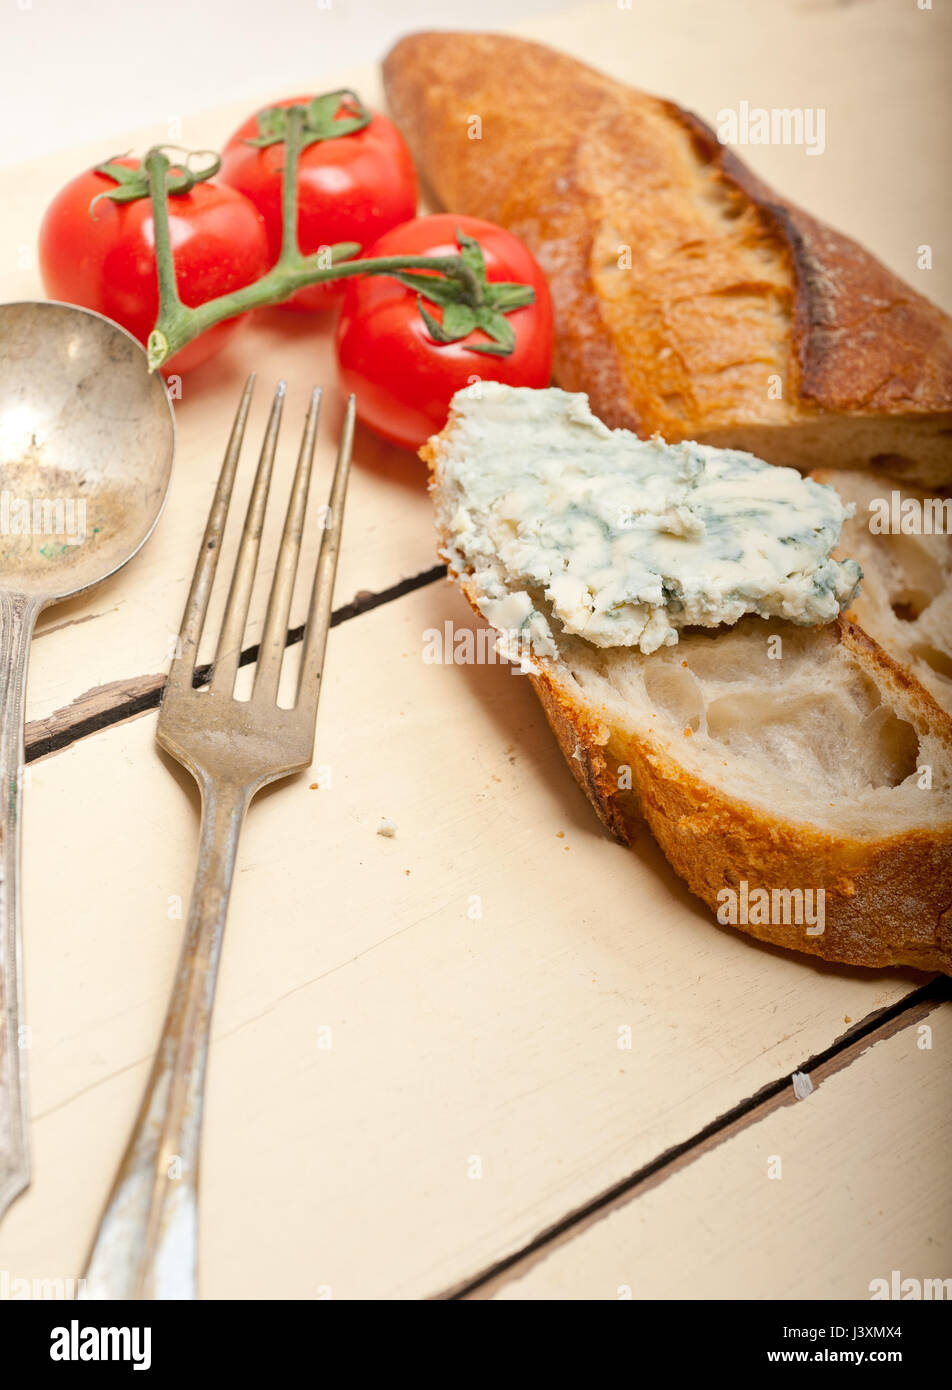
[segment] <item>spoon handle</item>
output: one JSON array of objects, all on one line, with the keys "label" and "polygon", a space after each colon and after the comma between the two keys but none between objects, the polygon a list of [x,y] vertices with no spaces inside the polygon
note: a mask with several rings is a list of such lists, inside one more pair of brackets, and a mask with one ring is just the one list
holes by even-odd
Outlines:
[{"label": "spoon handle", "polygon": [[0,1217],[30,1182],[30,1161],[26,1106],[26,1039],[21,1033],[22,988],[19,889],[21,802],[25,689],[31,636],[39,605],[31,597],[0,590],[0,1026]]}]

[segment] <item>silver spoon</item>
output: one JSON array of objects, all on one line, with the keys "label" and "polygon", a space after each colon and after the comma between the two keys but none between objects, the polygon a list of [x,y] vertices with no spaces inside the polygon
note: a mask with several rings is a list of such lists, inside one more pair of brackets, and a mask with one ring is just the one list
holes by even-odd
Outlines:
[{"label": "silver spoon", "polygon": [[45,607],[86,590],[114,573],[140,549],[156,524],[167,491],[174,448],[174,418],[163,381],[148,374],[145,352],[137,341],[116,324],[90,311],[50,301],[0,304],[0,1218],[31,1180],[27,1132],[25,1038],[21,1036],[20,922],[18,887],[25,686],[31,636],[37,616]]}]

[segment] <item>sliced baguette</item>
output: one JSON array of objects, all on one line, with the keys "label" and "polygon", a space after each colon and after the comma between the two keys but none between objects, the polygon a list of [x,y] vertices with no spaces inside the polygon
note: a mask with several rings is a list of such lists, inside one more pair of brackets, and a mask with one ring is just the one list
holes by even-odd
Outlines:
[{"label": "sliced baguette", "polygon": [[[549,625],[558,638],[558,656],[534,659],[531,679],[570,768],[606,826],[623,842],[632,843],[645,820],[672,865],[695,893],[717,912],[723,890],[825,891],[825,924],[821,935],[774,912],[770,921],[735,923],[754,937],[831,960],[866,966],[906,965],[952,973],[952,723],[915,679],[855,625],[843,619],[819,629],[748,617],[729,630],[683,632],[678,643],[646,656],[630,647],[598,648],[564,633],[549,612]],[[441,456],[452,448],[453,416],[444,430],[425,447],[443,554],[452,562],[451,532],[456,502],[441,483]],[[478,612],[476,587],[466,572],[454,575]],[[533,604],[545,612],[545,598],[533,593]]]},{"label": "sliced baguette", "polygon": [[820,469],[810,474],[816,481],[833,486],[845,501],[855,504],[855,515],[844,523],[837,555],[857,559],[864,572],[863,585],[846,613],[919,680],[948,714],[952,715],[952,533],[948,530],[932,534],[892,529],[880,533],[871,529],[871,522],[878,519],[883,506],[888,506],[892,522],[894,506],[901,525],[903,503],[910,503],[912,525],[917,514],[929,525],[930,507],[942,507],[944,516],[952,511],[952,501],[933,498],[896,482],[865,473]]},{"label": "sliced baguette", "polygon": [[[700,120],[672,103],[629,88],[561,53],[514,37],[451,32],[413,34],[396,44],[383,65],[388,99],[427,182],[444,207],[507,225],[531,247],[549,278],[556,312],[555,381],[568,390],[588,393],[594,412],[610,426],[745,449],[771,462],[808,470],[816,465],[881,471],[932,488],[952,487],[952,321],[857,244],[785,201],[752,175]],[[479,139],[471,138],[474,112],[480,118]]]}]

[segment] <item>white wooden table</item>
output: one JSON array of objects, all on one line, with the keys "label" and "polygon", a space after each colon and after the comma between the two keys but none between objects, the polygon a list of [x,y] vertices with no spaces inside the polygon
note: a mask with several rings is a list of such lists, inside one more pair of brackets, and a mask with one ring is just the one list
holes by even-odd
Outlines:
[{"label": "white wooden table", "polygon": [[[648,838],[630,852],[607,839],[565,768],[528,684],[502,667],[425,665],[423,631],[472,617],[439,577],[422,464],[360,434],[335,602],[363,601],[331,634],[314,769],[255,803],[242,842],[215,1014],[203,1153],[200,1280],[206,1297],[429,1297],[455,1291],[495,1298],[866,1297],[874,1277],[950,1275],[949,1072],[952,1016],[946,985],[908,971],[855,971],[785,954],[719,927],[676,879]],[[289,422],[278,466],[290,473],[296,423],[312,383],[334,381],[326,323],[269,310],[184,386],[175,471],[164,519],[141,557],[92,595],[47,612],[34,651],[29,694],[30,775],[24,821],[26,995],[35,1168],[33,1185],[0,1226],[0,1269],[16,1279],[76,1277],[143,1087],[172,977],[196,852],[198,801],[189,780],[154,748],[155,710],[238,388],[252,366],[263,381],[252,429],[261,428],[268,388],[280,374],[289,380]],[[952,30],[948,6],[919,12],[912,0],[788,0],[757,8],[737,0],[634,0],[630,10],[607,3],[533,22],[522,29],[714,118],[740,101],[826,108],[827,153],[761,146],[745,153],[786,192],[856,236],[945,307],[952,307],[952,263],[941,64]],[[3,172],[0,299],[41,296],[32,250],[45,202],[76,169],[168,134],[157,127]],[[195,146],[220,143],[263,91],[182,133]],[[329,391],[319,478],[326,484],[340,403]],[[375,70],[337,74],[379,101]],[[789,1077],[809,1070],[815,1092],[796,1101]],[[916,247],[933,245],[933,271],[915,271]],[[394,839],[375,834],[383,815],[398,824]]]}]

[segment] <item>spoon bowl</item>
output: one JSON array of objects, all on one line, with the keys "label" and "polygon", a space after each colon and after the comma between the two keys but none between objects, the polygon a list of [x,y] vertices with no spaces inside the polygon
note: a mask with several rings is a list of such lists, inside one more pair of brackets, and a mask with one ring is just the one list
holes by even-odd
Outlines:
[{"label": "spoon bowl", "polygon": [[85,590],[113,573],[138,551],[156,524],[169,485],[175,425],[162,378],[148,375],[144,351],[138,342],[113,322],[89,311],[53,302],[0,304],[0,586],[50,603]]},{"label": "spoon bowl", "polygon": [[124,329],[96,313],[56,302],[26,302],[0,305],[0,1216],[30,1181],[26,1096],[26,1050],[19,1045],[22,1004],[19,862],[25,690],[30,641],[36,617],[46,606],[86,590],[115,572],[141,548],[159,519],[170,477],[174,446],[174,417],[163,381],[148,373],[145,350]]}]

